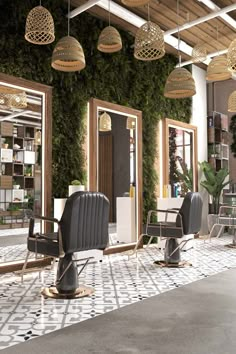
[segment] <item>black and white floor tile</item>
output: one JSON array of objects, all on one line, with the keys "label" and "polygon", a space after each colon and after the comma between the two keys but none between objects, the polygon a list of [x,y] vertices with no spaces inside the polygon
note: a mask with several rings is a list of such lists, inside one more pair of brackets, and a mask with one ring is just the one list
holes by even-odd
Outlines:
[{"label": "black and white floor tile", "polygon": [[[195,240],[195,248],[182,254],[182,259],[191,261],[194,266],[187,268],[172,269],[168,268],[159,268],[153,264],[154,260],[163,258],[162,254],[155,246],[151,246],[147,249],[139,251],[138,257],[129,257],[125,254],[116,254],[104,257],[102,262],[90,263],[80,277],[80,283],[95,288],[95,292],[91,297],[69,300],[44,299],[40,293],[42,287],[52,285],[55,279],[55,271],[46,270],[42,272],[40,279],[38,273],[29,273],[25,275],[23,285],[19,276],[12,273],[0,275],[0,349],[37,337],[56,330],[94,317],[162,293],[231,268],[236,266],[236,250],[224,247],[226,243],[230,243],[232,235],[205,242],[201,239]],[[0,259],[8,259],[24,258],[26,250],[24,245],[0,247]]]}]

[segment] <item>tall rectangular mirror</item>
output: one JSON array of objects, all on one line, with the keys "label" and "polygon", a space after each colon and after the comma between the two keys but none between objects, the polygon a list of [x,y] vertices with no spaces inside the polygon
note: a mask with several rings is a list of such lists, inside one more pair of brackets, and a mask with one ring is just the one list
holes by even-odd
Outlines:
[{"label": "tall rectangular mirror", "polygon": [[108,102],[95,99],[89,100],[88,129],[88,189],[92,191],[99,191],[105,194],[108,198],[110,202],[109,247],[109,252],[132,248],[141,232],[142,226],[142,116],[140,111]]},{"label": "tall rectangular mirror", "polygon": [[186,123],[166,118],[161,121],[159,130],[160,132],[159,146],[161,159],[160,160],[160,196],[169,197],[182,197],[189,191],[197,191],[197,145],[197,127]]},{"label": "tall rectangular mirror", "polygon": [[[20,242],[20,237],[28,234],[29,219],[32,214],[46,215],[50,215],[51,211],[51,88],[47,86],[19,78],[17,78],[0,73],[0,236],[2,241],[5,235],[5,245],[12,244],[11,237]],[[1,266],[6,262],[13,264],[21,261],[20,258],[24,259],[25,251],[19,252],[19,259],[12,260],[9,254],[1,258]],[[36,227],[40,230],[45,225],[37,224]]]}]

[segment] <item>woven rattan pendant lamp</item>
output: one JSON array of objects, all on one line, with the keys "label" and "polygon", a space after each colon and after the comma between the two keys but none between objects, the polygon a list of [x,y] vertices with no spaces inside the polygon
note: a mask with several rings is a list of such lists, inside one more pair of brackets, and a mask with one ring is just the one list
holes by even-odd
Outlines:
[{"label": "woven rattan pendant lamp", "polygon": [[108,0],[108,7],[109,7],[108,11],[108,15],[109,25],[103,29],[99,36],[97,47],[98,50],[105,53],[112,53],[120,51],[122,48],[122,40],[120,35],[117,29],[110,25],[110,0]]},{"label": "woven rattan pendant lamp", "polygon": [[52,16],[48,10],[41,5],[41,0],[40,1],[40,5],[33,8],[29,13],[26,20],[25,33],[25,38],[28,42],[39,45],[44,45],[52,43],[55,39],[54,28],[54,22]]},{"label": "woven rattan pendant lamp", "polygon": [[228,99],[228,111],[231,112],[236,112],[236,91],[233,91],[230,95]]},{"label": "woven rattan pendant lamp", "polygon": [[86,67],[85,59],[83,49],[79,42],[73,37],[69,35],[70,31],[70,20],[69,16],[70,8],[70,0],[68,0],[68,35],[60,39],[56,45],[53,52],[51,66],[55,69],[59,71],[69,72],[80,71]]},{"label": "woven rattan pendant lamp", "polygon": [[163,32],[158,25],[150,21],[149,4],[148,7],[148,21],[141,26],[138,30],[135,37],[134,52],[134,57],[139,60],[146,61],[156,60],[164,56],[165,52],[164,37]]},{"label": "woven rattan pendant lamp", "polygon": [[195,63],[197,63],[205,61],[207,58],[207,52],[206,48],[204,44],[197,44],[197,45],[193,47],[192,54],[192,61]]},{"label": "woven rattan pendant lamp", "polygon": [[227,61],[228,69],[233,72],[236,72],[236,39],[232,41],[228,49],[227,56]]},{"label": "woven rattan pendant lamp", "polygon": [[136,128],[136,122],[135,118],[131,117],[127,117],[126,124],[126,129],[133,130]]},{"label": "woven rattan pendant lamp", "polygon": [[105,112],[101,114],[99,120],[99,131],[103,131],[103,132],[107,131],[111,131],[112,127],[111,123],[111,119],[110,115]]},{"label": "woven rattan pendant lamp", "polygon": [[0,106],[3,106],[7,108],[14,109],[25,109],[27,106],[27,96],[25,92],[25,91],[9,87],[4,86],[0,86]]},{"label": "woven rattan pendant lamp", "polygon": [[125,6],[132,7],[136,7],[146,5],[148,3],[149,3],[150,0],[121,0],[121,1]]},{"label": "woven rattan pendant lamp", "polygon": [[[180,67],[181,66],[180,45],[180,40],[179,29],[178,31],[178,45],[179,63],[179,67],[175,68],[170,74],[167,79],[164,90],[164,96],[168,98],[179,99],[177,98],[182,98],[191,97],[196,93],[196,89],[194,80],[191,74],[187,69]],[[179,19],[179,0],[177,0],[177,18]],[[178,21],[178,27],[179,25],[179,20]]]},{"label": "woven rattan pendant lamp", "polygon": [[209,64],[207,69],[206,80],[211,81],[219,81],[226,80],[231,78],[231,74],[229,70],[228,71],[227,61],[226,57],[223,55],[219,55],[221,56],[214,57]]}]

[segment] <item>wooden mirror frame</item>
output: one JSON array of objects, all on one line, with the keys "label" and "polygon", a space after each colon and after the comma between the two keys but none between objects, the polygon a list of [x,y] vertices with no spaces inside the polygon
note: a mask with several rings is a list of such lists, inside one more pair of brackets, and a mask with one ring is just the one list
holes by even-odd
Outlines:
[{"label": "wooden mirror frame", "polygon": [[[43,132],[42,137],[44,140],[44,159],[42,159],[42,163],[44,166],[42,170],[42,179],[44,186],[43,191],[44,191],[42,196],[44,201],[42,208],[42,215],[51,216],[52,178],[52,172],[51,168],[52,164],[52,87],[42,84],[6,74],[0,73],[0,82],[7,85],[11,85],[17,87],[35,91],[42,95],[42,106],[44,118],[45,126],[42,126]],[[3,273],[22,269],[22,267],[24,260],[22,261],[9,262],[6,264],[0,265],[0,273]],[[45,263],[49,263],[48,261],[44,262],[43,260],[29,260],[28,266],[38,266],[45,265]]]},{"label": "wooden mirror frame", "polygon": [[[136,182],[139,188],[136,188],[137,206],[136,214],[137,230],[137,237],[142,233],[142,207],[143,203],[142,188],[142,112],[138,110],[131,108],[108,102],[93,98],[90,98],[88,105],[88,139],[87,143],[88,149],[88,164],[87,168],[88,172],[88,190],[93,191],[97,191],[98,167],[97,169],[98,148],[97,150],[98,142],[98,110],[105,110],[113,112],[117,114],[122,113],[122,115],[133,116],[137,116],[137,129],[136,144],[137,151],[136,155],[138,168],[137,169]],[[104,252],[106,254],[124,251],[125,250],[131,249],[134,247],[134,243],[131,243],[120,246],[116,246],[118,245],[108,247]]]},{"label": "wooden mirror frame", "polygon": [[[193,125],[186,123],[166,118],[161,121],[162,128],[161,126],[160,133],[162,136],[162,143],[158,144],[162,146],[162,153],[160,150],[160,156],[161,160],[160,162],[160,166],[162,170],[162,177],[160,181],[160,194],[162,197],[163,186],[169,184],[169,126],[179,128],[185,130],[191,130],[193,133],[193,169],[194,169],[193,191],[198,191],[198,170],[197,166],[198,162],[197,153],[197,127]],[[168,161],[168,163],[165,162]]]}]

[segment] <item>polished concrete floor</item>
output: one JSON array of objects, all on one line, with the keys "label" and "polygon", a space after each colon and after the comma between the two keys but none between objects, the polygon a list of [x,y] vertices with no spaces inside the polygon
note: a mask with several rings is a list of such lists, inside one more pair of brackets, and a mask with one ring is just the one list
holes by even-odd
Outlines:
[{"label": "polished concrete floor", "polygon": [[[191,261],[193,266],[188,268],[172,269],[160,268],[153,264],[153,260],[164,258],[154,244],[147,249],[140,250],[137,257],[128,258],[127,254],[116,254],[104,257],[102,262],[90,263],[81,276],[80,283],[95,288],[95,293],[90,297],[80,299],[64,300],[44,299],[41,295],[41,289],[54,283],[56,267],[53,271],[48,270],[42,271],[40,278],[38,273],[29,273],[25,275],[23,285],[18,275],[10,274],[0,275],[0,349],[8,347],[66,327],[132,304],[165,292],[213,275],[236,266],[236,250],[224,246],[231,243],[232,236],[225,236],[219,239],[214,239],[210,243],[200,239],[196,239],[194,249],[182,253],[182,258]],[[0,248],[0,259],[15,258],[24,258],[27,249],[24,244]]]}]

